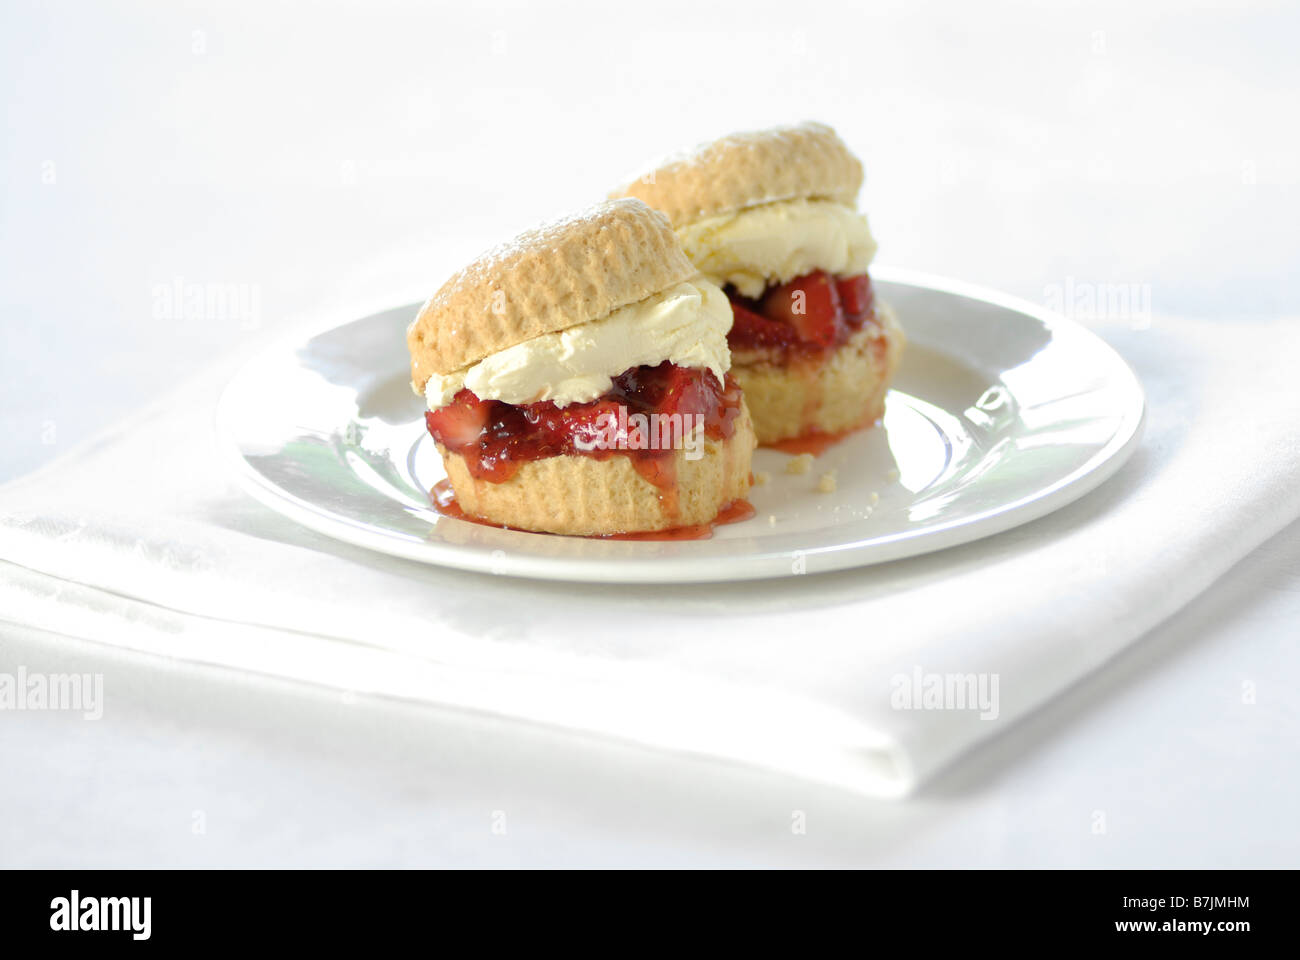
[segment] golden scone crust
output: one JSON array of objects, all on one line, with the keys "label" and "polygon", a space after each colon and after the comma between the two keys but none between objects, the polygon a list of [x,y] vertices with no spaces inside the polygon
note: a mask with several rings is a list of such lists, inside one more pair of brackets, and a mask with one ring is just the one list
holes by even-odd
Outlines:
[{"label": "golden scone crust", "polygon": [[757,355],[734,351],[731,373],[742,388],[753,419],[758,443],[769,444],[815,432],[838,433],[871,423],[884,413],[884,398],[899,363],[906,340],[890,307],[881,303],[877,307],[878,326],[866,325],[832,354],[823,365],[808,368],[797,361],[787,365],[774,364]]},{"label": "golden scone crust", "polygon": [[743,408],[731,436],[724,441],[705,440],[703,456],[689,461],[684,450],[675,451],[676,495],[664,493],[639,475],[627,456],[615,455],[603,460],[577,455],[564,455],[523,463],[512,478],[500,484],[472,477],[463,457],[437,445],[459,506],[468,514],[495,523],[526,530],[575,535],[594,535],[661,530],[712,522],[723,505],[747,496],[755,439],[748,411]]},{"label": "golden scone crust", "polygon": [[484,359],[488,355],[530,339],[600,319],[616,309],[634,303],[692,277],[696,273],[665,217],[636,199],[625,199],[600,204],[573,216],[541,226],[488,251],[448,280],[421,310],[407,331],[412,383],[421,392],[432,373],[447,374]]},{"label": "golden scone crust", "polygon": [[610,197],[636,197],[667,214],[676,228],[701,219],[776,201],[804,198],[832,199],[854,207],[863,181],[863,167],[831,127],[812,122],[757,131],[732,134],[669,159],[611,193]]}]

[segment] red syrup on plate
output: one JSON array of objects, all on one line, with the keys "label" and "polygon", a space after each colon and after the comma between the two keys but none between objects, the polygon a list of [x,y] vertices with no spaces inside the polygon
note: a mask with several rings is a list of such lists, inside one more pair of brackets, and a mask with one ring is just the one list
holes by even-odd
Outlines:
[{"label": "red syrup on plate", "polygon": [[755,514],[755,508],[746,500],[741,499],[723,505],[711,523],[684,526],[663,530],[606,535],[593,537],[592,539],[624,540],[633,541],[681,541],[711,539],[715,527],[739,522],[752,518]]},{"label": "red syrup on plate", "polygon": [[764,449],[772,449],[792,455],[810,454],[818,458],[828,449],[855,433],[875,425],[879,421],[873,420],[842,431],[832,432],[813,431],[794,437],[763,444]]}]

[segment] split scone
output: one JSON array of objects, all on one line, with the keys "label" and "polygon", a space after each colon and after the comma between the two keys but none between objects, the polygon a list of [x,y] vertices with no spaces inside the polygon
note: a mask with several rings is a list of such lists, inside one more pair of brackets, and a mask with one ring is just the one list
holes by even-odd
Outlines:
[{"label": "split scone", "polygon": [[663,162],[610,195],[637,197],[669,216],[689,256],[705,276],[725,287],[736,318],[729,335],[734,375],[744,391],[760,444],[825,439],[875,422],[883,413],[885,393],[901,356],[905,338],[890,308],[876,300],[867,270],[877,248],[864,216],[855,209],[863,177],[862,165],[830,127],[809,123],[724,137]]},{"label": "split scone", "polygon": [[427,425],[442,457],[459,508],[466,516],[513,528],[576,535],[608,535],[668,530],[706,524],[748,493],[754,434],[740,390],[728,371],[731,363],[726,338],[733,316],[725,294],[690,263],[666,218],[638,200],[623,198],[529,232],[486,253],[451,278],[422,308],[407,332],[413,388],[428,400]]}]

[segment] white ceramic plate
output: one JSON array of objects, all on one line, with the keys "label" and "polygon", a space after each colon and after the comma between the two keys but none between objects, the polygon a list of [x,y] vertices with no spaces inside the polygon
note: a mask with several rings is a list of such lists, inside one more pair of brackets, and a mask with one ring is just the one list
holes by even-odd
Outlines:
[{"label": "white ceramic plate", "polygon": [[[265,352],[245,366],[223,394],[218,415],[221,438],[248,493],[276,511],[330,537],[395,556],[457,568],[539,578],[607,582],[695,582],[767,578],[873,564],[968,542],[1041,517],[1087,493],[1115,473],[1136,446],[1144,414],[1143,393],[1133,373],[1114,351],[1084,327],[1026,304],[958,283],[880,269],[872,272],[878,295],[894,306],[910,341],[881,427],[856,434],[819,457],[808,475],[787,474],[785,454],[759,449],[753,467],[772,478],[751,492],[755,518],[718,528],[712,539],[696,541],[605,541],[502,530],[442,516],[431,507],[428,491],[445,474],[424,424],[421,400],[411,392],[403,332],[418,305],[385,311]],[[835,492],[817,492],[819,477],[834,470]]]}]

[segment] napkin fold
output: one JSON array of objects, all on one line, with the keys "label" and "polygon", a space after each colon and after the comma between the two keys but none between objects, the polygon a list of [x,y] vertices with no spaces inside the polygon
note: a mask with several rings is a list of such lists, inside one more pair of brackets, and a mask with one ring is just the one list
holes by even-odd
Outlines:
[{"label": "napkin fold", "polygon": [[1300,396],[1292,369],[1300,351],[1300,326],[1288,321],[1211,322],[1157,317],[1148,328],[1095,326],[1133,364],[1149,395],[1146,435],[1130,463],[1100,489],[1044,519],[966,546],[880,566],[755,583],[648,586],[549,583],[441,569],[368,553],[307,531],[249,499],[237,488],[214,446],[213,407],[232,366],[223,363],[179,392],[41,470],[0,489],[0,619],[141,652],[332,687],[344,695],[377,695],[487,712],[664,749],[750,764],[870,794],[902,796],[975,744],[1016,722],[1137,640],[1300,513]]}]

